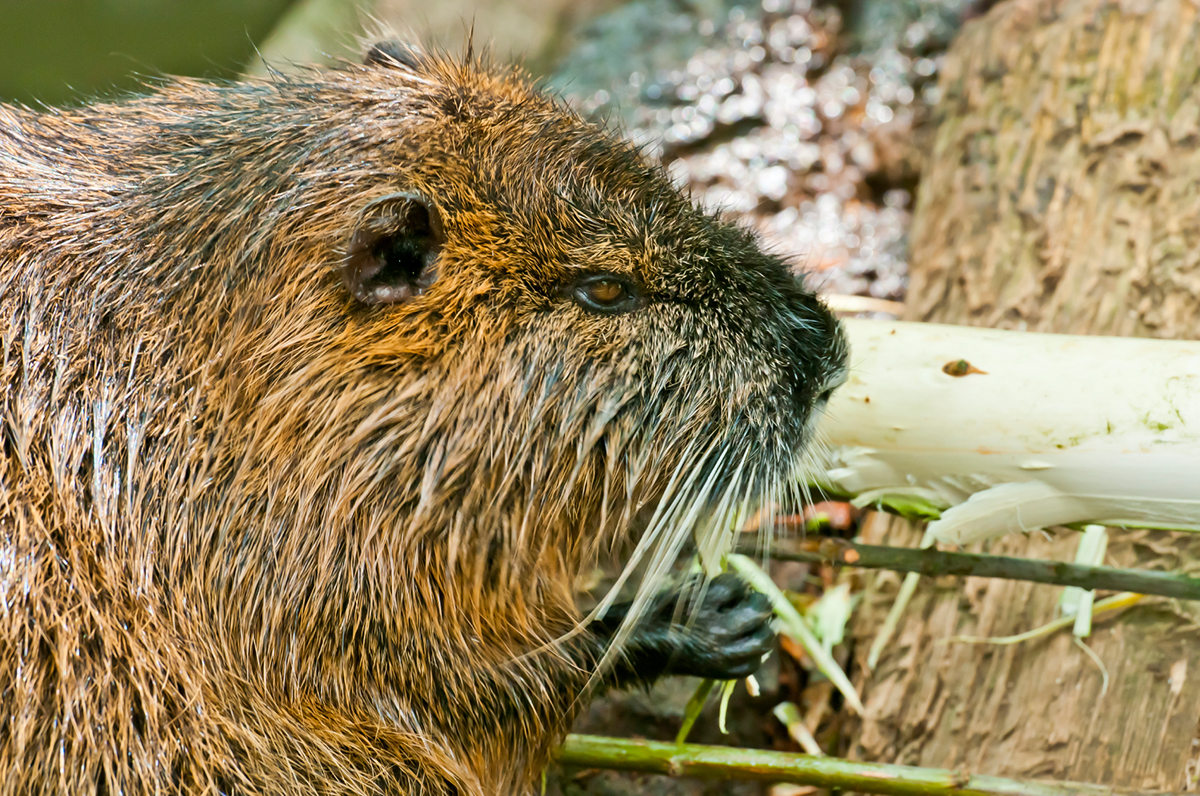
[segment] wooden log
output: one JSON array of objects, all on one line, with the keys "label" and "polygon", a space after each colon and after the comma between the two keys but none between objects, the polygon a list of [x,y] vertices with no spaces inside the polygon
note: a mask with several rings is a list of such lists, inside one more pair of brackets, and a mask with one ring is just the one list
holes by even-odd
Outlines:
[{"label": "wooden log", "polygon": [[[964,30],[946,57],[934,150],[920,184],[912,241],[908,319],[1078,334],[1110,334],[1195,339],[1200,333],[1200,10],[1190,0],[1006,0]],[[863,759],[969,770],[993,775],[1045,777],[1164,789],[1193,788],[1200,765],[1197,719],[1200,714],[1200,636],[1195,608],[1164,600],[1149,600],[1096,627],[1088,643],[1109,671],[1109,692],[1101,699],[1101,673],[1067,634],[1013,647],[939,644],[945,636],[1011,636],[1053,619],[1060,589],[1011,581],[968,579],[963,586],[924,580],[879,667],[857,681],[868,710],[850,751]],[[1196,573],[1200,537],[1161,531],[1139,531],[1114,537],[1105,564]],[[898,576],[877,575],[855,620],[856,656],[861,665],[898,587]],[[991,553],[1063,560],[1074,558],[1075,534],[1008,536],[991,544]],[[922,532],[878,514],[864,528],[864,542],[916,545]]]}]

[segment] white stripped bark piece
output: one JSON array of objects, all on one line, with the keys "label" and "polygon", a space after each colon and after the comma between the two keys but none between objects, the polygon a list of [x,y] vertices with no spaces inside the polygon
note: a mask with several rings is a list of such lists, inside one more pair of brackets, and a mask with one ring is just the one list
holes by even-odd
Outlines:
[{"label": "white stripped bark piece", "polygon": [[947,507],[930,528],[940,541],[963,544],[1022,530],[1089,521],[1106,525],[1200,530],[1200,342],[1009,332],[946,325],[845,319],[851,347],[850,380],[833,396],[820,426],[829,447],[824,480],[843,494],[910,497]]}]

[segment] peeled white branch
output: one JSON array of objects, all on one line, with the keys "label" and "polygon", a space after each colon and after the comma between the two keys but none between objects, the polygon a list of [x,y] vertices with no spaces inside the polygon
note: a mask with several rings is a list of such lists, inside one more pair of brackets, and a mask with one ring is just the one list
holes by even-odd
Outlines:
[{"label": "peeled white branch", "polygon": [[929,528],[939,540],[962,544],[1017,531],[1088,521],[1106,525],[1200,530],[1200,342],[1036,334],[931,324],[846,320],[852,354],[849,381],[835,393],[820,427],[830,447],[823,481],[862,504],[885,501],[926,507],[939,518]]}]

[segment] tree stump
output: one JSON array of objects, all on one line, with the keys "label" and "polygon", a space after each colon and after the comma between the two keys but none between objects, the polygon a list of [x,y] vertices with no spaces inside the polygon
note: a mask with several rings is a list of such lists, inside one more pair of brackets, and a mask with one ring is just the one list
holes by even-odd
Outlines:
[{"label": "tree stump", "polygon": [[[1200,8],[1190,0],[1007,0],[967,26],[949,51],[943,73],[934,148],[921,180],[912,236],[908,319],[1051,332],[1196,338],[1200,330]],[[1053,619],[1061,589],[1017,581],[925,579],[876,671],[859,677],[868,712],[851,747],[852,757],[967,770],[973,773],[1077,780],[1171,790],[1192,789],[1200,767],[1200,606],[1153,598],[1113,618],[1100,619],[1087,643],[1107,668],[1108,690],[1102,697],[1102,672],[1066,632],[1013,647],[941,643],[953,635],[1000,636],[1026,631]],[[1189,571],[1200,570],[1200,536],[1156,531],[1113,531],[1106,564]],[[899,576],[877,575],[855,620],[856,658],[863,673],[867,650],[896,592]],[[1078,542],[1074,532],[1008,537],[991,544],[994,553],[1071,560]],[[876,514],[863,532],[868,542],[915,545],[920,534],[903,522]]]}]

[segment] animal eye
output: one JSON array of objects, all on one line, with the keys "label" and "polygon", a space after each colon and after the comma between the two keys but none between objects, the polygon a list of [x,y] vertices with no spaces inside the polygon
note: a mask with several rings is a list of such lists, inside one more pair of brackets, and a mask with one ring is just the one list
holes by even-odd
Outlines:
[{"label": "animal eye", "polygon": [[626,294],[624,286],[614,280],[603,279],[590,283],[582,288],[586,293],[589,300],[595,303],[605,305],[612,305],[625,298]]},{"label": "animal eye", "polygon": [[639,302],[636,290],[623,278],[610,275],[593,275],[581,279],[574,284],[571,296],[584,308],[593,312],[613,314],[631,311],[637,307]]}]

